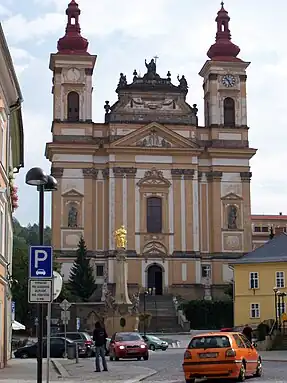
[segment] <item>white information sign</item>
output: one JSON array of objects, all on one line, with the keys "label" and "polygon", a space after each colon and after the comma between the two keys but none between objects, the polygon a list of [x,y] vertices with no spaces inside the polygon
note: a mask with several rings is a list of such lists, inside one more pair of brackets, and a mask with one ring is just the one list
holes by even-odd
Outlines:
[{"label": "white information sign", "polygon": [[48,303],[53,301],[53,281],[51,280],[34,280],[30,279],[29,282],[29,303]]}]

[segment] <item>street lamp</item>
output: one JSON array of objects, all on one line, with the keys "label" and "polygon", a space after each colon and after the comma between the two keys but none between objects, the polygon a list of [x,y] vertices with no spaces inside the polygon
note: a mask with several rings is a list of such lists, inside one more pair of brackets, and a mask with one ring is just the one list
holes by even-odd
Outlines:
[{"label": "street lamp", "polygon": [[274,293],[274,297],[275,309],[275,324],[277,330],[278,328],[278,300],[277,302],[278,295],[277,297],[278,292],[278,288],[276,287],[273,288]]},{"label": "street lamp", "polygon": [[[52,191],[57,189],[57,183],[56,179],[52,176],[45,173],[42,169],[38,167],[34,167],[27,172],[25,181],[27,185],[36,186],[39,193],[39,244],[40,246],[44,245],[44,191]],[[42,364],[43,360],[43,304],[37,304],[38,328],[38,341],[37,364],[37,383],[42,383],[42,372],[43,368]],[[49,366],[46,367],[49,369]]]},{"label": "street lamp", "polygon": [[282,316],[284,309],[285,303],[284,301],[286,294],[285,292],[280,292],[279,291],[277,292],[278,300],[279,314],[278,312],[279,320],[279,329],[281,332],[282,324]]}]

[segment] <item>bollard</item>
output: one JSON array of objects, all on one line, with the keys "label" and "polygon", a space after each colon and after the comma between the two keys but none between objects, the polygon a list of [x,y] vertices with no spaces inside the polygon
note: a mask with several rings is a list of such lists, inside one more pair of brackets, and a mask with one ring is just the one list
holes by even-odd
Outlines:
[{"label": "bollard", "polygon": [[78,346],[76,343],[76,352],[75,353],[76,363],[79,363]]}]

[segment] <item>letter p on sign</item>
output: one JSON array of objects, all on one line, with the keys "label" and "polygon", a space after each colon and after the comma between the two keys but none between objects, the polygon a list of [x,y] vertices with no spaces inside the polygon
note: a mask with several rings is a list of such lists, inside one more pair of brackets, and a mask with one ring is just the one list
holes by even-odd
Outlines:
[{"label": "letter p on sign", "polygon": [[39,262],[45,262],[47,260],[48,256],[47,252],[44,250],[35,250],[35,268],[38,269],[39,267]]}]

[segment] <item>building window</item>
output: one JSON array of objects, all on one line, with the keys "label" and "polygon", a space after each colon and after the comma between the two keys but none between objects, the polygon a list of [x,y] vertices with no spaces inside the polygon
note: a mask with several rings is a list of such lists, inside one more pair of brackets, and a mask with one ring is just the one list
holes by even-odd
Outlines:
[{"label": "building window", "polygon": [[270,231],[269,227],[268,226],[264,226],[263,228],[262,226],[262,232],[267,233],[271,232]]},{"label": "building window", "polygon": [[74,122],[79,121],[79,94],[76,92],[73,91],[69,93],[67,97],[68,116],[68,121],[72,121]]},{"label": "building window", "polygon": [[147,232],[152,233],[158,233],[162,232],[162,199],[158,197],[151,197],[147,199]]},{"label": "building window", "polygon": [[201,274],[202,278],[211,278],[211,265],[202,265],[201,268]]},{"label": "building window", "polygon": [[254,231],[255,232],[261,232],[261,227],[257,226],[255,226]]},{"label": "building window", "polygon": [[250,318],[257,319],[255,318],[260,318],[260,304],[258,303],[251,303],[250,306]]},{"label": "building window", "polygon": [[258,272],[250,272],[250,279],[249,281],[250,289],[258,289],[259,287],[259,277]]},{"label": "building window", "polygon": [[99,277],[103,277],[104,275],[104,266],[102,265],[96,265],[96,276]]},{"label": "building window", "polygon": [[277,271],[276,274],[276,287],[279,288],[284,288],[285,286],[285,272],[283,271]]},{"label": "building window", "polygon": [[233,99],[229,97],[228,97],[224,99],[224,125],[227,126],[235,126],[235,103]]}]

